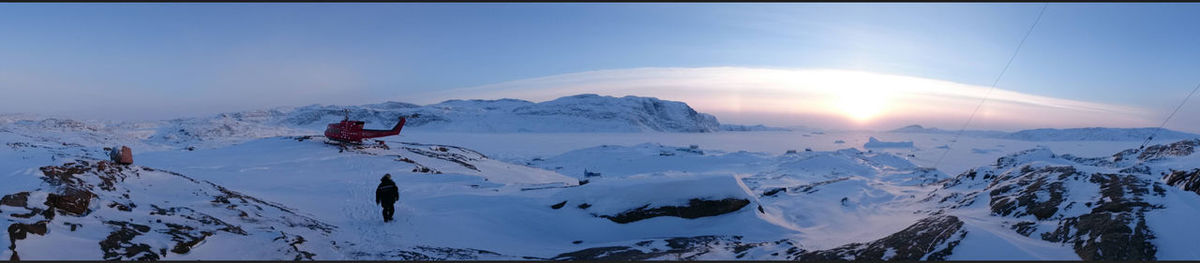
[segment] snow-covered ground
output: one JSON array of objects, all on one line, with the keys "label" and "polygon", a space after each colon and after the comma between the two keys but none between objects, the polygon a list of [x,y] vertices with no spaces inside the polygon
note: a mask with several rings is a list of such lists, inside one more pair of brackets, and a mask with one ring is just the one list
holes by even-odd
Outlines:
[{"label": "snow-covered ground", "polygon": [[[930,134],[857,131],[828,131],[822,132],[788,131],[724,132],[710,133],[672,133],[652,132],[631,134],[627,133],[548,133],[540,134],[518,133],[458,133],[414,131],[401,134],[396,140],[410,140],[430,143],[453,144],[489,153],[493,158],[518,162],[560,154],[576,149],[601,145],[621,145],[628,146],[645,143],[656,143],[685,146],[698,145],[704,148],[726,151],[743,151],[781,154],[791,150],[833,151],[848,148],[855,148],[866,151],[865,145],[871,137],[886,141],[914,141],[914,148],[885,148],[868,150],[894,153],[920,166],[930,167],[945,154],[945,159],[936,167],[948,174],[958,174],[972,167],[987,163],[1007,154],[1039,146],[1046,146],[1059,152],[1091,157],[1106,156],[1125,149],[1138,147],[1143,140],[1106,141],[1032,141],[962,136],[959,142],[955,143],[947,155],[945,148],[937,148],[948,144],[954,134]],[[1158,139],[1152,143],[1168,143],[1176,140]]]},{"label": "snow-covered ground", "polygon": [[[669,132],[453,132],[416,129],[383,139],[388,147],[331,145],[313,127],[271,119],[297,116],[268,114],[162,123],[109,123],[9,115],[0,122],[0,222],[8,226],[0,240],[15,240],[0,256],[7,259],[684,259],[826,260],[831,259],[1200,259],[1192,241],[1200,229],[1189,221],[1200,215],[1200,140],[1159,139],[1146,149],[1136,149],[1142,141],[1122,130],[1043,130],[1015,139],[988,133],[968,133],[952,144],[953,133],[912,128],[905,132],[778,130],[691,133]],[[380,176],[389,172],[401,190],[395,222],[384,223],[373,198]],[[104,146],[132,145],[135,163],[128,166],[108,163]],[[527,101],[447,101],[438,107],[530,107]],[[1094,141],[1063,141],[1075,131],[1107,135]],[[890,147],[866,147],[872,137],[881,142],[912,142]],[[377,108],[414,108],[400,104],[370,106]]]}]

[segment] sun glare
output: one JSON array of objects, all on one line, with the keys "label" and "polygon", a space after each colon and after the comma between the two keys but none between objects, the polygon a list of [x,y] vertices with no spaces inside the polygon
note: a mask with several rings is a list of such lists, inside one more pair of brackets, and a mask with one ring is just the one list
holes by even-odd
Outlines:
[{"label": "sun glare", "polygon": [[828,102],[832,111],[856,122],[863,123],[876,119],[885,113],[891,103],[891,91],[887,87],[898,85],[892,81],[888,81],[878,76],[867,74],[859,74],[855,76],[843,78],[839,81],[835,80],[827,81],[828,88],[832,96]]},{"label": "sun glare", "polygon": [[872,94],[868,92],[855,92],[855,94],[843,94],[839,96],[833,104],[842,115],[858,122],[867,122],[881,115],[887,107],[887,98],[881,94]]}]

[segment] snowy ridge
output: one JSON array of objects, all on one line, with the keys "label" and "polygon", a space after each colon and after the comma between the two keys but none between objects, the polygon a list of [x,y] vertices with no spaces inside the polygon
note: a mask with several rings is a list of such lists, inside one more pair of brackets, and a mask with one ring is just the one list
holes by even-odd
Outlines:
[{"label": "snowy ridge", "polygon": [[1155,139],[1174,140],[1200,138],[1200,135],[1156,128],[1109,128],[1094,127],[1090,128],[1056,129],[1037,129],[1020,131],[1005,135],[1001,138],[1034,141],[1105,141],[1144,140],[1157,130],[1159,131]]},{"label": "snowy ridge", "polygon": [[[999,131],[975,130],[965,130],[962,134],[968,136],[1030,141],[1137,141],[1144,140],[1158,130],[1155,140],[1175,140],[1200,138],[1200,135],[1164,129],[1152,128],[1117,128],[1091,127],[1087,128],[1053,129],[1049,128],[1023,130],[1011,133]],[[957,134],[957,131],[945,130],[934,128],[926,128],[919,125],[908,126],[888,131],[892,133]]]}]

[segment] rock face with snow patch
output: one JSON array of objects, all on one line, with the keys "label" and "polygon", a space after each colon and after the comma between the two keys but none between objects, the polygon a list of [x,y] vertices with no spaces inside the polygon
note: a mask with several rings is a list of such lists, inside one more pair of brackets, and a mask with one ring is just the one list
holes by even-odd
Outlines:
[{"label": "rock face with snow patch", "polygon": [[[1200,211],[1195,211],[1185,204],[1174,203],[1175,199],[1196,200],[1195,193],[1186,192],[1189,175],[1176,169],[1196,166],[1196,158],[1189,149],[1197,141],[1190,140],[1164,145],[1155,145],[1142,150],[1127,150],[1107,158],[1084,158],[1055,154],[1046,149],[1032,149],[1000,158],[994,165],[976,168],[947,181],[941,190],[933,193],[928,199],[940,202],[947,213],[983,206],[987,208],[991,216],[1010,221],[1011,230],[1023,236],[1070,246],[1079,257],[1085,260],[1155,260],[1164,249],[1170,255],[1180,255],[1178,244],[1163,245],[1156,242],[1158,237],[1194,234],[1198,229],[1191,227],[1171,226],[1153,223],[1182,215],[1200,216]],[[1153,176],[1155,172],[1167,174],[1165,178]],[[1171,188],[1172,184],[1184,189]]]},{"label": "rock face with snow patch", "polygon": [[[40,259],[89,259],[93,256],[107,260],[154,260],[178,258],[212,258],[311,259],[318,253],[329,253],[330,243],[314,244],[309,241],[329,234],[336,227],[296,213],[289,208],[238,193],[217,185],[170,172],[139,166],[115,164],[107,161],[78,160],[56,166],[45,166],[40,169],[47,187],[9,194],[3,198],[3,220],[8,223],[11,258]],[[227,255],[218,249],[202,249],[208,246],[222,246],[207,241],[212,239],[279,252],[275,254]],[[89,244],[30,242],[37,239],[62,240],[100,240]],[[196,255],[197,248],[204,250]]]},{"label": "rock face with snow patch", "polygon": [[938,215],[923,219],[901,231],[868,243],[854,243],[827,250],[799,252],[794,255],[792,260],[907,260],[911,261],[920,260],[945,260],[968,233],[962,229],[964,224],[955,216]]}]

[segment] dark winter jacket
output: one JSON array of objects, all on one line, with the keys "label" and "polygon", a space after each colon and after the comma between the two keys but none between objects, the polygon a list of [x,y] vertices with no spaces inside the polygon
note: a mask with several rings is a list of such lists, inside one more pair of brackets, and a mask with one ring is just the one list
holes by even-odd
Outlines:
[{"label": "dark winter jacket", "polygon": [[390,205],[396,202],[399,198],[398,189],[394,181],[393,181],[388,178],[381,178],[381,182],[377,188],[376,195],[376,202]]}]

